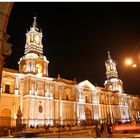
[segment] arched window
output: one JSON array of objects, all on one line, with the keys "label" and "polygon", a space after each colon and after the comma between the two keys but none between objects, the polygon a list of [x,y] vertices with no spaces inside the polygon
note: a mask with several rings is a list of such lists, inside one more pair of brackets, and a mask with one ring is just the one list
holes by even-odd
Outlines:
[{"label": "arched window", "polygon": [[107,66],[107,70],[110,71],[110,66]]},{"label": "arched window", "polygon": [[112,85],[109,85],[108,88],[109,91],[112,91],[113,90]]},{"label": "arched window", "polygon": [[71,89],[70,88],[66,88],[65,90],[66,100],[71,100]]},{"label": "arched window", "polygon": [[113,65],[111,63],[110,67],[110,71],[113,71]]},{"label": "arched window", "polygon": [[30,37],[30,42],[34,42],[34,34],[31,34]]},{"label": "arched window", "polygon": [[42,76],[42,68],[40,64],[37,64],[36,67],[36,74],[40,76]]},{"label": "arched window", "polygon": [[38,35],[36,35],[35,38],[35,44],[36,42],[39,46],[40,42],[40,39]]},{"label": "arched window", "polygon": [[43,108],[40,104],[39,106],[39,113],[42,113],[43,112]]},{"label": "arched window", "polygon": [[11,85],[7,84],[5,86],[5,93],[10,93],[10,86]]},{"label": "arched window", "polygon": [[27,36],[26,42],[27,41],[26,43],[29,44],[30,42],[30,36]]},{"label": "arched window", "polygon": [[22,72],[25,72],[26,68],[25,63],[22,67]]}]

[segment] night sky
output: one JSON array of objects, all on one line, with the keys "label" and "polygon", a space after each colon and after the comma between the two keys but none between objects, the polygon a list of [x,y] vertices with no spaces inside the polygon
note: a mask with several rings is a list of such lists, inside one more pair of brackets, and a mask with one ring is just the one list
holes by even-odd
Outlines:
[{"label": "night sky", "polygon": [[93,85],[104,86],[104,82],[106,78],[105,62],[107,58],[107,51],[110,50],[112,58],[116,61],[119,78],[123,81],[125,93],[132,94],[140,94],[140,68],[138,69],[129,68],[124,65],[124,61],[125,57],[130,56],[137,58],[140,49],[140,3],[124,2],[126,3],[104,2],[106,3],[87,2],[89,3],[81,2],[75,3],[69,2],[60,2],[56,3],[42,2],[39,3],[35,2],[15,2],[11,13],[7,30],[7,33],[12,36],[8,41],[13,44],[12,51],[12,55],[7,58],[6,61],[5,67],[16,69],[18,70],[18,62],[20,58],[24,55],[24,49],[27,29],[29,29],[32,24],[33,20],[33,16],[37,16],[38,27],[42,28],[43,34],[43,38],[44,54],[49,61],[49,77],[56,77],[59,73],[63,79],[64,78],[72,80],[76,78],[78,82],[85,80],[89,80]]}]

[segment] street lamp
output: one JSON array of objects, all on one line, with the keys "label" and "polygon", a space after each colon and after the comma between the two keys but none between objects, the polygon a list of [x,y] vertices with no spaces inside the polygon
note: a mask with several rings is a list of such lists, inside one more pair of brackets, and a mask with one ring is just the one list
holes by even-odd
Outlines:
[{"label": "street lamp", "polygon": [[127,58],[126,60],[125,58],[125,63],[127,66],[131,66],[133,64],[133,60],[131,58]]},{"label": "street lamp", "polygon": [[125,65],[125,66],[133,68],[137,68],[140,69],[140,42],[138,42],[135,48],[127,58],[126,57],[124,61]]},{"label": "street lamp", "polygon": [[132,67],[135,68],[137,67],[137,64],[133,64]]},{"label": "street lamp", "polygon": [[126,58],[125,61],[125,65],[133,68],[137,68],[137,64],[133,62],[135,61],[132,60],[132,58]]}]

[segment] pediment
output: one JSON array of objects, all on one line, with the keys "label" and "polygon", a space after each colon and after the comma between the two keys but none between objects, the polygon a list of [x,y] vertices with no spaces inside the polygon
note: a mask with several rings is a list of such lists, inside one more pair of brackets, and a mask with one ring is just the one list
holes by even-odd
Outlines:
[{"label": "pediment", "polygon": [[96,88],[92,83],[87,80],[84,81],[79,83],[79,87],[92,90],[95,90]]},{"label": "pediment", "polygon": [[4,76],[3,79],[10,80],[11,81],[15,81],[15,78],[10,76]]}]

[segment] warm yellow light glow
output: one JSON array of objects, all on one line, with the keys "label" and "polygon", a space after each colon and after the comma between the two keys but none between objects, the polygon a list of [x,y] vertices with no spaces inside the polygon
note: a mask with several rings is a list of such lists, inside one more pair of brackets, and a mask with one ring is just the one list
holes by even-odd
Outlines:
[{"label": "warm yellow light glow", "polygon": [[129,58],[125,60],[125,64],[128,65],[132,65],[132,60],[133,59]]},{"label": "warm yellow light glow", "polygon": [[32,33],[30,36],[30,41],[33,42],[34,40],[34,35]]},{"label": "warm yellow light glow", "polygon": [[31,43],[30,42],[30,36],[27,36],[27,44]]},{"label": "warm yellow light glow", "polygon": [[135,64],[133,64],[132,67],[135,68],[138,66]]},{"label": "warm yellow light glow", "polygon": [[40,40],[38,35],[36,35],[35,37],[35,41],[38,45],[40,42]]}]

